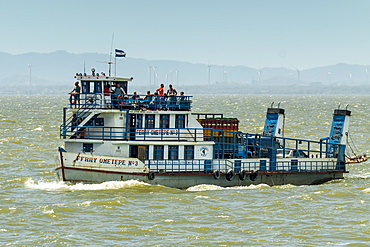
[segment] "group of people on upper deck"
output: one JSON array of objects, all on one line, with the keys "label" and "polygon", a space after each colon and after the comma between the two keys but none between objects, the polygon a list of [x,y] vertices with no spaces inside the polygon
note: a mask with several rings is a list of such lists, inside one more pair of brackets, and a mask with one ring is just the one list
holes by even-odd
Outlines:
[{"label": "group of people on upper deck", "polygon": [[[165,92],[164,94],[164,84],[161,84],[159,88],[157,90],[156,88],[156,93],[158,93],[158,95],[176,96],[177,94],[177,92],[175,88],[170,84],[168,89],[166,94]],[[183,93],[182,91],[181,93]]]},{"label": "group of people on upper deck", "polygon": [[[177,102],[177,90],[170,84],[166,93],[162,83],[159,88],[154,91],[156,92],[152,95],[150,91],[147,91],[145,97],[140,97],[135,90],[131,96],[130,96],[120,87],[119,83],[117,83],[114,90],[111,90],[108,84],[104,89],[104,95],[106,104],[111,105],[113,99],[113,104],[116,108],[125,107],[125,106],[130,108],[134,107],[135,109],[162,110],[172,110],[179,109]],[[184,99],[184,92],[180,92],[180,101]]]},{"label": "group of people on upper deck", "polygon": [[[139,96],[135,90],[132,95],[128,95],[118,82],[114,85],[111,86],[115,89],[112,89],[110,84],[106,84],[103,90],[104,98],[104,102],[107,108],[121,108],[126,107],[138,109],[163,110],[170,110],[179,109],[186,104],[178,102],[176,101],[185,101],[184,92],[180,92],[179,97],[177,90],[170,84],[166,93],[164,84],[160,84],[160,87],[156,89],[153,95],[149,90],[143,98]],[[80,104],[80,97],[81,89],[76,80],[74,89],[70,93],[71,95],[70,100],[71,108],[74,104],[76,109]],[[74,97],[74,103],[72,98]]]}]

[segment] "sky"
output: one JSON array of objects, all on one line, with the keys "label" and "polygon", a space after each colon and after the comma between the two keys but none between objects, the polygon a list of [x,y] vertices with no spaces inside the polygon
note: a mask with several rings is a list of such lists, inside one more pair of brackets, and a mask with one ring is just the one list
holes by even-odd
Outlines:
[{"label": "sky", "polygon": [[179,1],[175,0],[104,0],[65,0],[61,1],[51,0],[0,0],[0,24],[1,28],[0,51],[14,55],[32,52],[41,53],[48,53],[61,50],[76,54],[85,53],[100,53],[109,55],[113,48],[123,49],[128,57],[152,60],[172,60],[215,65],[236,66],[240,65],[254,68],[279,67],[305,69],[342,63],[365,65],[370,65],[370,1],[366,0],[188,0]]}]

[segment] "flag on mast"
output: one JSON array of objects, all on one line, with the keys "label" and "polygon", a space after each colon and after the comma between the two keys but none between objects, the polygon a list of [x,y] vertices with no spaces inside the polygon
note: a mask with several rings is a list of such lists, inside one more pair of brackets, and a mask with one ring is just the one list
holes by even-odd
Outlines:
[{"label": "flag on mast", "polygon": [[126,55],[126,54],[123,50],[115,49],[115,57],[125,57]]}]

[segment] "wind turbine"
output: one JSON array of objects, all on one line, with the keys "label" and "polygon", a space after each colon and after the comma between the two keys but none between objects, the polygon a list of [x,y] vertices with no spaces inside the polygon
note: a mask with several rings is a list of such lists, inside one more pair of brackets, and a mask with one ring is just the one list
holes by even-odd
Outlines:
[{"label": "wind turbine", "polygon": [[153,69],[153,66],[149,66],[148,69],[149,81],[149,85],[151,85],[151,73]]},{"label": "wind turbine", "polygon": [[292,66],[295,70],[296,68],[297,74],[297,85],[301,84],[300,83],[300,70],[293,66]]},{"label": "wind turbine", "polygon": [[208,76],[208,85],[210,85],[210,74],[211,68],[212,66],[208,64],[207,66]]},{"label": "wind turbine", "polygon": [[260,67],[257,72],[258,74],[258,82],[260,85],[261,81],[261,76],[262,70],[260,70]]},{"label": "wind turbine", "polygon": [[178,85],[179,81],[179,71],[178,70],[174,71],[176,72],[176,85],[179,86],[179,83]]},{"label": "wind turbine", "polygon": [[173,84],[173,72],[175,71],[170,70],[169,73],[169,84]]},{"label": "wind turbine", "polygon": [[31,79],[31,69],[33,65],[29,64],[28,64],[29,78],[29,86],[32,86]]},{"label": "wind turbine", "polygon": [[331,74],[333,73],[329,72],[328,71],[329,84],[331,84]]},{"label": "wind turbine", "polygon": [[300,85],[301,69],[302,71],[303,69],[305,66],[304,66],[300,69],[297,68],[291,65],[297,72],[297,85]]},{"label": "wind turbine", "polygon": [[224,83],[227,82],[227,71],[225,69],[225,65],[223,65],[223,81]]},{"label": "wind turbine", "polygon": [[153,72],[154,73],[153,76],[153,82],[154,86],[156,83],[156,79],[158,79],[158,74],[156,70],[156,67],[154,66],[152,66]]}]

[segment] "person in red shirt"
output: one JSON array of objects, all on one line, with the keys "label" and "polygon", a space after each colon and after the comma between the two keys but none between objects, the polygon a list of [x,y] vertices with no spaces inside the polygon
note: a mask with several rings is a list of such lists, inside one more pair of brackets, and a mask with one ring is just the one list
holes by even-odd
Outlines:
[{"label": "person in red shirt", "polygon": [[112,89],[111,91],[110,86],[108,83],[104,88],[104,94],[105,102],[108,108],[112,107],[111,106],[111,97]]},{"label": "person in red shirt", "polygon": [[158,95],[164,95],[164,84],[161,84],[159,88],[155,90],[157,91],[155,92],[158,92]]}]

